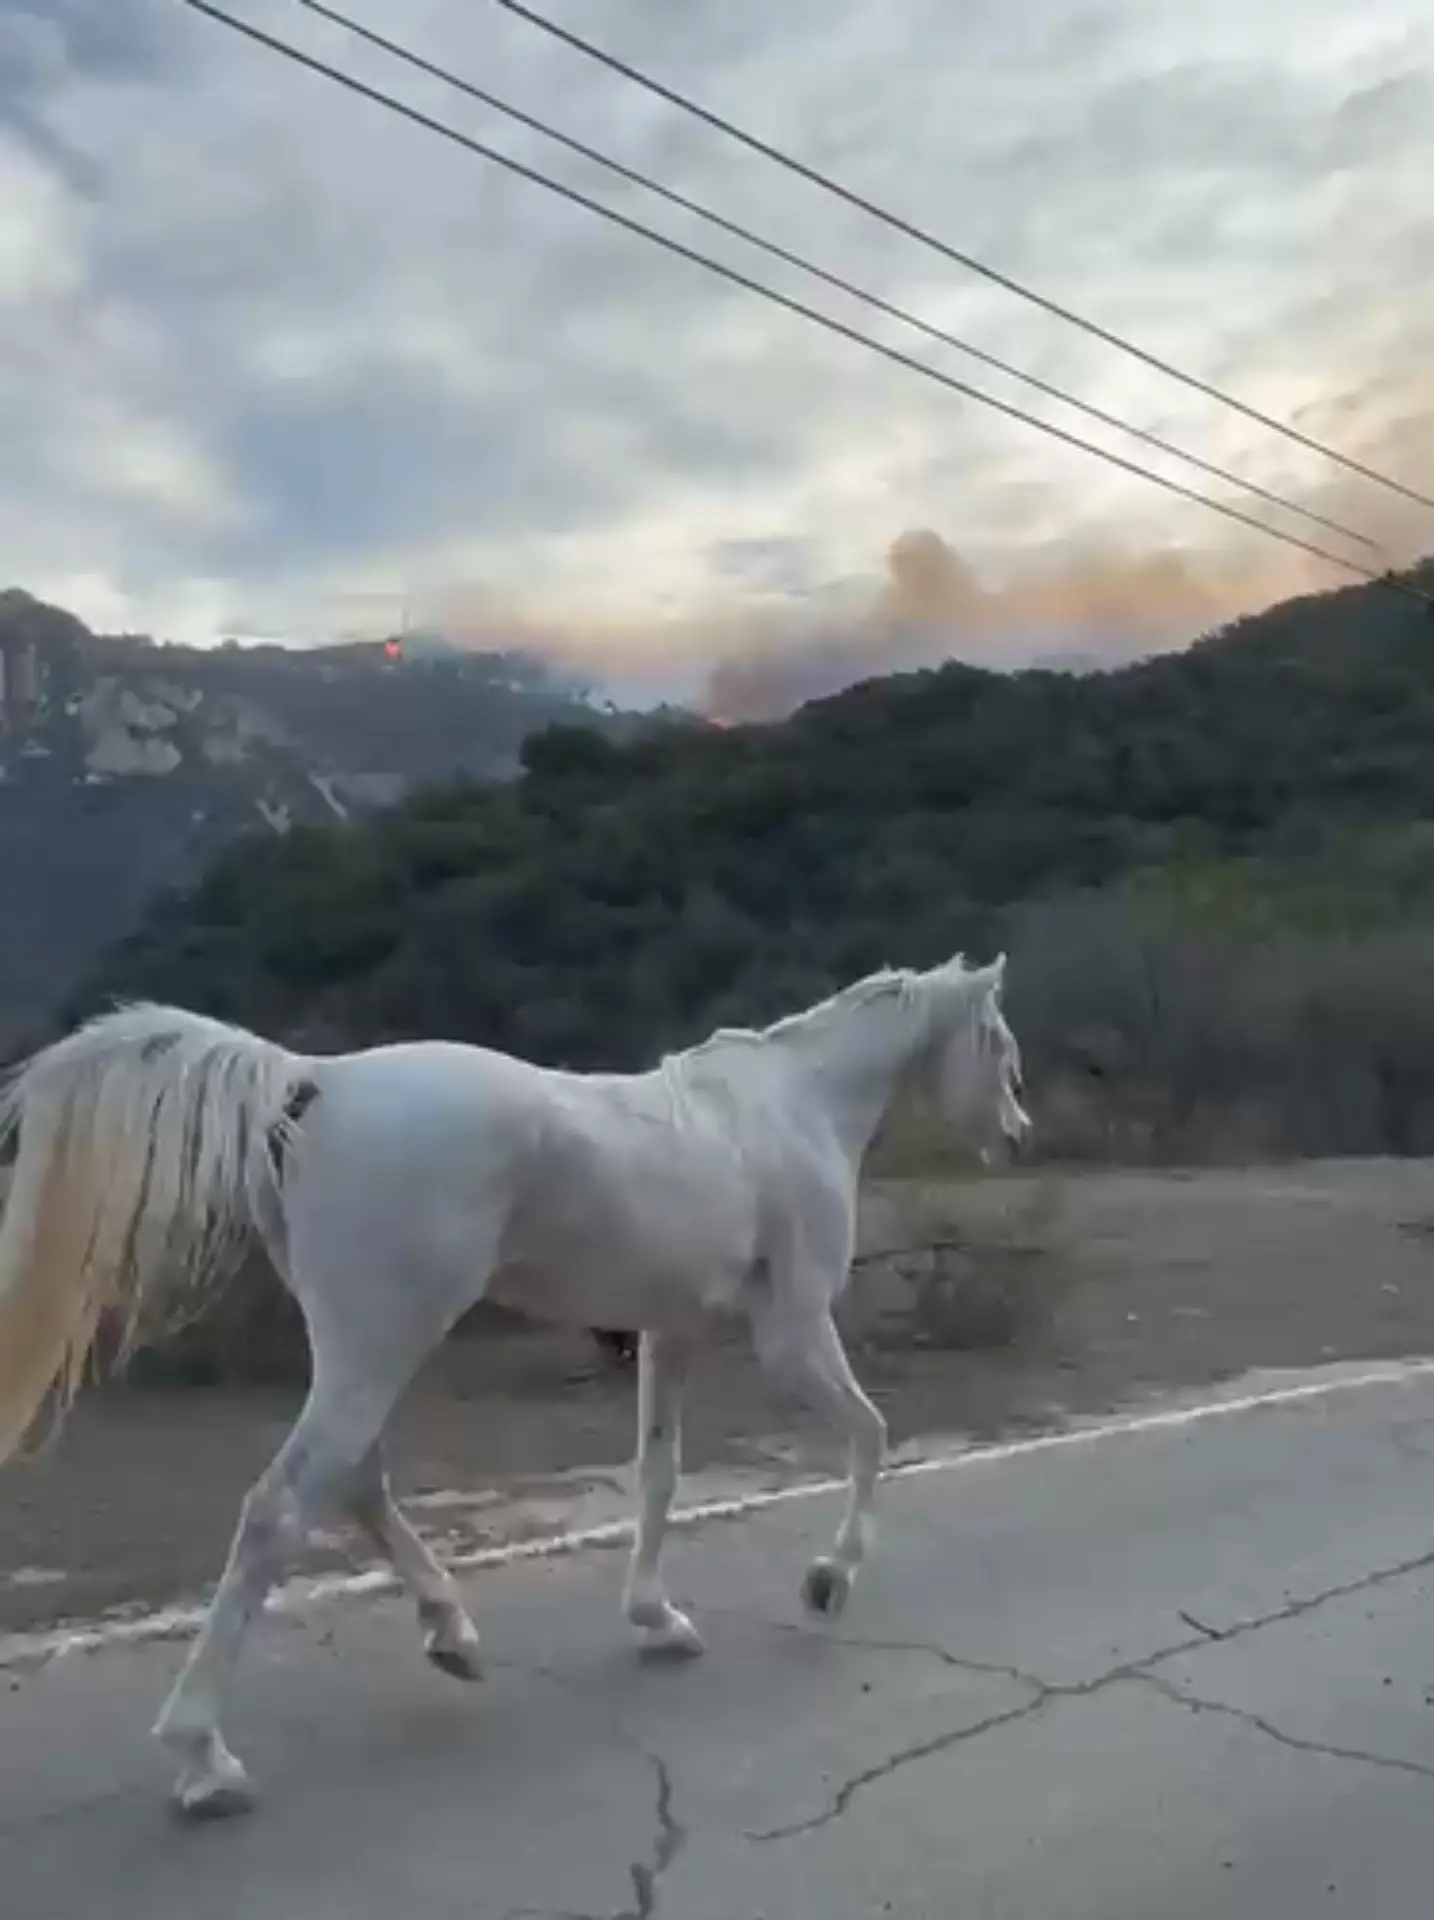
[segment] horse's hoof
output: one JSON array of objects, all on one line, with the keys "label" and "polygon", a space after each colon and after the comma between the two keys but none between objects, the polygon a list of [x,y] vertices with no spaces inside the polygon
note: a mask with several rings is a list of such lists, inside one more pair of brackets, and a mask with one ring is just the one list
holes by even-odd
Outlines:
[{"label": "horse's hoof", "polygon": [[227,1819],[250,1812],[255,1804],[255,1791],[241,1762],[226,1753],[222,1762],[201,1773],[181,1778],[174,1792],[172,1805],[177,1815],[185,1821],[197,1823]]},{"label": "horse's hoof", "polygon": [[483,1679],[481,1645],[477,1629],[465,1611],[455,1603],[421,1603],[419,1610],[420,1623],[425,1627],[423,1650],[426,1658],[434,1667],[451,1678],[470,1683]]},{"label": "horse's hoof", "polygon": [[425,1644],[425,1656],[436,1669],[454,1679],[468,1683],[480,1682],[483,1677],[483,1666],[478,1642],[448,1643],[430,1637]]},{"label": "horse's hoof", "polygon": [[646,1631],[640,1649],[640,1658],[648,1662],[678,1662],[698,1657],[706,1653],[706,1643],[690,1618],[676,1608],[669,1608],[669,1618],[662,1624]]},{"label": "horse's hoof", "polygon": [[829,1560],[818,1560],[809,1567],[804,1577],[801,1592],[803,1602],[810,1612],[826,1617],[841,1613],[850,1595],[852,1583],[851,1575],[846,1569]]},{"label": "horse's hoof", "polygon": [[638,1653],[644,1661],[671,1661],[698,1657],[706,1652],[706,1643],[690,1617],[668,1601],[629,1601],[626,1609],[629,1620],[643,1634]]}]

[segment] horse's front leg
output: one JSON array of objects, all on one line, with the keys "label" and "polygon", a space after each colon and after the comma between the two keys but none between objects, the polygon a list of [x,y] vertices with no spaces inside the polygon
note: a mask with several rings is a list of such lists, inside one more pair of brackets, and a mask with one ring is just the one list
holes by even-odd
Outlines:
[{"label": "horse's front leg", "polygon": [[651,1653],[694,1655],[706,1650],[692,1621],[669,1600],[660,1564],[680,1465],[681,1403],[692,1353],[687,1339],[664,1333],[645,1332],[640,1338],[637,1472],[639,1484],[639,1504],[634,1545],[625,1586],[624,1605],[627,1619],[643,1631],[645,1649]]},{"label": "horse's front leg", "polygon": [[870,1544],[874,1499],[886,1446],[886,1420],[857,1383],[831,1313],[792,1312],[775,1305],[753,1323],[758,1360],[780,1389],[808,1405],[848,1441],[849,1485],[847,1505],[829,1554],[814,1560],[801,1586],[804,1603],[815,1612],[832,1615],[843,1609]]}]

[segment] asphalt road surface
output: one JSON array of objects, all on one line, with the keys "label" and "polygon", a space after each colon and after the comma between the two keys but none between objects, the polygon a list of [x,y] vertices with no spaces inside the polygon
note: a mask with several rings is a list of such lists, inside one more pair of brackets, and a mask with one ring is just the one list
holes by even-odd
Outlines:
[{"label": "asphalt road surface", "polygon": [[145,1731],[182,1650],[172,1645],[119,1647],[0,1677],[0,1913],[18,1920],[500,1920],[520,1916],[657,1916],[659,1920],[849,1920],[868,1915],[1040,1920],[1428,1920],[1434,1902],[1434,1384],[1428,1376],[1002,1456],[889,1484],[877,1554],[844,1619],[832,1630],[802,1624],[794,1597],[805,1558],[829,1534],[835,1501],[814,1496],[678,1537],[674,1581],[709,1632],[706,1660],[667,1669],[635,1662],[615,1613],[621,1563],[613,1552],[583,1553],[486,1572],[471,1582],[492,1665],[485,1686],[465,1689],[427,1671],[405,1605],[357,1601],[266,1627],[253,1647],[228,1731],[265,1796],[247,1821],[184,1829],[165,1813],[166,1766]]}]

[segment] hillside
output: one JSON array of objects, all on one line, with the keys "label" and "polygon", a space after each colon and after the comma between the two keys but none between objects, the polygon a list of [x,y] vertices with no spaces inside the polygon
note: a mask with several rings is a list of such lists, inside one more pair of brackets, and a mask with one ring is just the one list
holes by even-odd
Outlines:
[{"label": "hillside", "polygon": [[618,726],[530,661],[516,655],[421,655],[393,660],[378,643],[300,651],[271,646],[204,651],[94,634],[72,616],[14,589],[0,593],[0,848],[5,938],[0,943],[0,1046],[39,1017],[102,945],[124,931],[158,888],[195,875],[223,844],[253,826],[275,836],[296,822],[340,819],[395,798],[413,782],[463,774],[505,778],[517,770],[521,738],[555,718]]},{"label": "hillside", "polygon": [[[423,1032],[485,1040],[538,1058],[580,1065],[637,1063],[720,1022],[771,1015],[883,961],[921,963],[954,949],[1015,942],[1015,987],[1034,1026],[1108,1029],[1149,989],[1150,954],[1073,928],[1074,901],[1095,899],[1172,924],[1198,909],[1201,888],[1167,882],[1256,870],[1322,862],[1358,869],[1371,836],[1397,837],[1434,815],[1434,628],[1417,603],[1373,586],[1295,602],[1216,634],[1187,652],[1086,679],[1046,671],[1004,676],[957,665],[860,685],[767,728],[676,727],[624,745],[566,727],[533,737],[525,749],[526,778],[506,788],[434,787],[365,823],[308,829],[231,850],[195,888],[158,903],[137,935],[108,956],[76,1008],[115,990],[166,995],[281,1031],[333,1042]],[[1428,835],[1415,835],[1385,866],[1387,889],[1412,883],[1434,858]],[[1050,912],[1069,907],[1058,941]]]}]

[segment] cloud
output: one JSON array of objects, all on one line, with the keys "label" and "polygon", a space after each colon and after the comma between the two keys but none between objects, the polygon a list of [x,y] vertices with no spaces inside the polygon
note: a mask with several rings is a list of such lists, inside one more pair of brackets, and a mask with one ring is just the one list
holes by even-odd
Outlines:
[{"label": "cloud", "polygon": [[[770,690],[956,649],[984,659],[1171,645],[1239,606],[1335,576],[778,313],[160,0],[11,0],[0,26],[0,572],[97,619],[206,640],[239,620],[306,636],[353,623],[353,608],[444,608],[487,643],[520,636],[634,688],[703,688],[715,666]],[[1020,10],[976,0],[956,18],[944,0],[810,0],[657,11],[634,0],[553,0],[553,12],[970,251],[1358,454],[1434,488],[1427,266],[1434,253],[1434,25],[1420,0],[1296,0],[1263,13],[1243,0],[1034,1]],[[397,21],[370,0],[351,0],[363,17],[758,229],[1087,398],[1367,526],[1401,558],[1432,543],[1424,519],[846,210],[492,10],[453,0],[410,0]],[[752,268],[742,248],[564,158],[283,0],[232,0],[237,11],[723,259]],[[932,361],[1123,452],[1131,445],[943,352]],[[896,328],[759,260],[759,275],[895,342]]]}]

